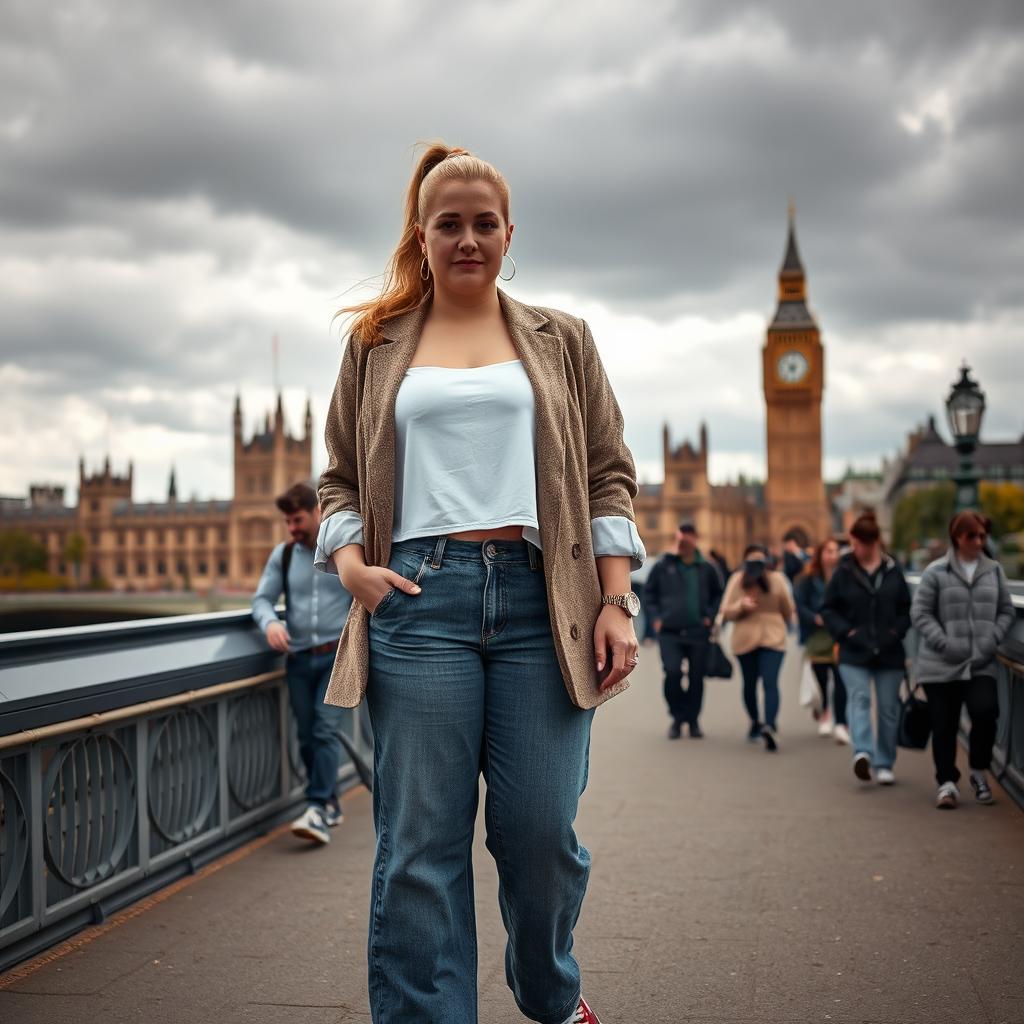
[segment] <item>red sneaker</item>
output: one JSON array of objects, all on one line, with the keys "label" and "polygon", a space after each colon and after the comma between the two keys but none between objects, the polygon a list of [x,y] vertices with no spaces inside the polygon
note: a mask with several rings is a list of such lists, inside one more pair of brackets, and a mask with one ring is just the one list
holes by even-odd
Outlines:
[{"label": "red sneaker", "polygon": [[572,1024],[600,1024],[599,1017],[591,1010],[586,1001],[581,998],[579,1005],[572,1019]]}]

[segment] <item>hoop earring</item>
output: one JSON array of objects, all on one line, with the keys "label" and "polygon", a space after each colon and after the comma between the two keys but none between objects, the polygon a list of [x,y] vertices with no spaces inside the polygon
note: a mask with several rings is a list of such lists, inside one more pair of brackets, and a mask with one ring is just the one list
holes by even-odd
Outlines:
[{"label": "hoop earring", "polygon": [[427,258],[424,254],[421,264],[420,271],[420,276],[423,281],[428,281],[430,277],[430,270]]},{"label": "hoop earring", "polygon": [[516,273],[517,267],[514,259],[507,251],[502,258],[508,258],[512,264],[512,274],[507,277],[503,277],[499,272],[499,279],[507,282],[512,280]]}]

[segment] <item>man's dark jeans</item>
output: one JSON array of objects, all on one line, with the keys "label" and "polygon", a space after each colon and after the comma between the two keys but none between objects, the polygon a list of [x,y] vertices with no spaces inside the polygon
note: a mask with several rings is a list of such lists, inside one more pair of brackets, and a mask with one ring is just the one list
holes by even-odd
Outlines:
[{"label": "man's dark jeans", "polygon": [[[677,631],[670,631],[663,629],[658,638],[664,673],[664,694],[670,714],[675,722],[697,724],[702,707],[704,683],[709,646],[708,632],[705,627]],[[687,660],[687,685],[684,691],[682,684],[682,663]]]},{"label": "man's dark jeans", "polygon": [[319,654],[304,651],[291,654],[286,659],[286,673],[292,713],[296,721],[300,753],[307,775],[307,801],[323,807],[336,796],[337,777],[343,751],[339,734],[347,709],[325,704],[324,700],[335,657],[334,652]]}]

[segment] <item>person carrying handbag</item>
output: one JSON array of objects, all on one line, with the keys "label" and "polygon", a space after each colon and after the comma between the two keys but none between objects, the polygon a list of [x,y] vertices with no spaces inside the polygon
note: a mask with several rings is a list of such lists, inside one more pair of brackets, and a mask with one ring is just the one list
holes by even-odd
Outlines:
[{"label": "person carrying handbag", "polygon": [[[895,782],[894,765],[897,753],[900,707],[900,690],[905,672],[906,655],[902,640],[910,628],[910,593],[903,572],[882,547],[881,532],[873,512],[863,512],[850,528],[852,553],[841,558],[827,587],[821,612],[822,619],[839,646],[839,671],[847,689],[850,730],[854,750],[853,771],[858,780],[889,786]],[[873,683],[876,701],[877,729],[873,728],[871,691]]]},{"label": "person carrying handbag", "polygon": [[994,798],[986,776],[991,760],[999,712],[996,682],[996,650],[1014,624],[1015,614],[1003,566],[985,555],[984,548],[990,528],[990,519],[976,511],[963,511],[952,518],[949,528],[951,545],[947,554],[927,567],[914,596],[910,617],[921,638],[916,663],[916,677],[925,690],[932,726],[932,749],[938,787],[935,805],[941,809],[955,809],[959,799],[956,747],[962,705],[966,704],[971,721],[969,744],[970,782],[978,803],[991,804]]}]

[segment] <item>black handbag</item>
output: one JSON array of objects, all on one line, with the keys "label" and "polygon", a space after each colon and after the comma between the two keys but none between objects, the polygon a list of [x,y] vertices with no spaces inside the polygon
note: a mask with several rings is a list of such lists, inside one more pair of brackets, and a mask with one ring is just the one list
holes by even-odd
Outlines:
[{"label": "black handbag", "polygon": [[912,686],[907,682],[907,694],[901,701],[898,735],[898,742],[901,747],[920,750],[927,747],[931,732],[930,713],[926,701],[919,699],[915,694],[916,686]]},{"label": "black handbag", "polygon": [[733,672],[733,664],[725,654],[720,644],[716,641],[710,641],[709,646],[705,676],[713,678],[731,679]]}]

